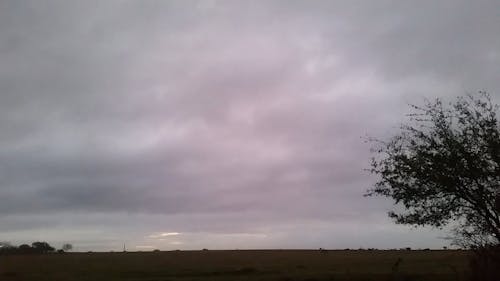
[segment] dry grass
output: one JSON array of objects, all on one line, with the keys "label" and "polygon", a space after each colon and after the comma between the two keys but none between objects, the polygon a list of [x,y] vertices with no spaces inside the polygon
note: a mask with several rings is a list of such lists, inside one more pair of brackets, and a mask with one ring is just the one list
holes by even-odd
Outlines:
[{"label": "dry grass", "polygon": [[333,251],[323,252],[312,250],[249,250],[245,251],[182,251],[127,253],[81,253],[15,256],[0,256],[0,280],[10,281],[33,280],[41,281],[50,280],[81,281],[86,280],[98,281],[127,280],[132,281],[203,280],[277,280],[285,281],[356,280],[363,281],[374,280],[407,281],[430,280],[465,280],[468,252],[464,251]]}]

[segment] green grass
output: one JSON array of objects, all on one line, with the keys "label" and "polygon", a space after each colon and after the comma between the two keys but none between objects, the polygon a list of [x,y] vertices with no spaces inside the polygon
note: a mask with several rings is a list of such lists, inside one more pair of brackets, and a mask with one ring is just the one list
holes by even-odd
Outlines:
[{"label": "green grass", "polygon": [[[306,281],[341,280],[375,281],[380,280],[397,281],[440,280],[464,280],[468,264],[466,251],[329,251],[325,253],[314,250],[247,250],[243,251],[180,251],[158,252],[100,253],[78,253],[14,256],[0,256],[0,280],[13,281],[29,280],[50,281],[66,280],[71,281],[99,281],[126,280],[130,281],[219,280],[249,280]],[[399,259],[399,266],[394,266]]]}]

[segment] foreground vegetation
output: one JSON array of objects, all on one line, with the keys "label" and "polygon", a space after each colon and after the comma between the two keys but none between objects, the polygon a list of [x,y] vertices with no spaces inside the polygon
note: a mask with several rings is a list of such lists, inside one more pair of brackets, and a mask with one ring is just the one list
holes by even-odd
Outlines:
[{"label": "foreground vegetation", "polygon": [[56,254],[8,255],[0,256],[0,280],[18,281],[23,280],[52,281],[63,280],[67,281],[78,280],[106,281],[119,280],[141,281],[194,280],[275,280],[279,281],[362,280],[413,280],[466,280],[469,252],[456,250],[414,251],[345,250],[341,251],[295,250],[253,250],[213,251],[202,251],[137,252],[117,253],[72,253]]}]

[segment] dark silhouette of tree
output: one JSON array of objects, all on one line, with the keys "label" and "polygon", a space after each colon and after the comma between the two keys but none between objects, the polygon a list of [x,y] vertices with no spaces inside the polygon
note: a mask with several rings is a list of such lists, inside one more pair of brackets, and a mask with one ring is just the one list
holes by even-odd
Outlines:
[{"label": "dark silhouette of tree", "polygon": [[43,254],[52,253],[56,250],[46,242],[34,242],[31,246],[27,244],[23,244],[17,247],[8,242],[0,242],[0,255],[3,254]]},{"label": "dark silhouette of tree", "polygon": [[472,248],[496,247],[500,246],[500,132],[496,113],[499,107],[492,103],[490,96],[484,92],[479,92],[478,96],[461,97],[446,107],[441,100],[427,101],[424,106],[411,106],[414,112],[409,115],[409,122],[401,126],[401,132],[387,141],[370,140],[378,145],[372,149],[375,153],[371,163],[371,172],[379,176],[379,181],[367,192],[367,196],[378,195],[392,198],[397,205],[404,206],[403,210],[389,212],[389,216],[397,223],[415,225],[428,225],[440,227],[453,222],[455,233],[455,243]]},{"label": "dark silhouette of tree", "polygon": [[62,245],[62,250],[66,252],[67,251],[69,251],[73,249],[73,248],[72,244],[67,243]]},{"label": "dark silhouette of tree", "polygon": [[39,253],[46,253],[53,252],[55,249],[46,242],[34,242],[32,243],[32,247],[34,251],[34,252]]},{"label": "dark silhouette of tree", "polygon": [[29,245],[25,244],[23,244],[18,247],[18,253],[23,254],[29,254],[34,252],[33,248]]},{"label": "dark silhouette of tree", "polygon": [[0,242],[0,254],[10,254],[15,252],[16,250],[17,252],[17,247],[13,246],[10,242]]}]

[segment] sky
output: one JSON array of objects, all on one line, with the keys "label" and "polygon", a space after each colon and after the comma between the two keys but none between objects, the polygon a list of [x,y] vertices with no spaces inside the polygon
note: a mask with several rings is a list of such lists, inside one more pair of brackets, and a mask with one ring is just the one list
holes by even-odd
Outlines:
[{"label": "sky", "polygon": [[449,244],[446,230],[395,225],[386,213],[394,207],[390,199],[362,196],[378,179],[368,172],[371,154],[367,136],[384,139],[396,134],[411,104],[421,104],[425,98],[449,100],[484,89],[500,102],[500,1],[161,1],[26,1],[5,0],[0,3],[0,240],[16,244],[46,241],[57,247],[70,242],[76,251],[89,251],[128,250],[307,248],[439,248]]}]

